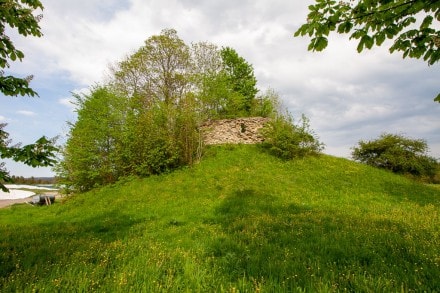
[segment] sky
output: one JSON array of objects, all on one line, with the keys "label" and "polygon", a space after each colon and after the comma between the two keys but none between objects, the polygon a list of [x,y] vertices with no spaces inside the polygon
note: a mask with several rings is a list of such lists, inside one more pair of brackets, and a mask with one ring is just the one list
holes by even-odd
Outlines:
[{"label": "sky", "polygon": [[[330,34],[328,48],[320,53],[307,51],[309,37],[293,37],[294,33],[307,18],[308,7],[314,1],[268,0],[224,0],[220,1],[174,0],[42,0],[45,10],[35,12],[44,16],[40,23],[44,37],[23,37],[11,30],[7,32],[16,45],[26,55],[22,62],[14,62],[5,73],[23,77],[34,74],[31,86],[41,97],[7,97],[0,95],[0,123],[8,123],[6,129],[14,143],[30,144],[43,135],[50,137],[59,136],[58,142],[62,144],[67,138],[69,128],[67,122],[75,122],[76,116],[72,102],[72,93],[85,92],[89,87],[105,81],[109,66],[121,60],[142,46],[145,40],[167,28],[173,28],[186,43],[205,41],[235,49],[253,68],[261,93],[270,88],[278,92],[285,107],[298,119],[303,113],[309,118],[312,129],[326,146],[324,153],[348,159],[353,148],[361,140],[371,140],[383,133],[395,133],[427,141],[432,156],[440,159],[440,104],[432,101],[440,91],[440,64],[429,66],[422,60],[403,59],[400,53],[389,54],[390,42],[360,54],[356,51],[357,43],[345,35]],[[51,168],[31,168],[7,160],[6,166],[12,175],[31,177],[54,176]]]}]

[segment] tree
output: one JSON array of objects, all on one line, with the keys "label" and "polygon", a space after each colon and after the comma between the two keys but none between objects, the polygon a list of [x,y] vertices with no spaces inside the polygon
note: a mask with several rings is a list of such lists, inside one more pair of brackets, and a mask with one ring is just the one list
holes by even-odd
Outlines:
[{"label": "tree", "polygon": [[[7,96],[27,95],[32,96],[38,95],[34,90],[29,87],[29,83],[32,79],[32,76],[20,78],[9,75],[5,75],[3,69],[10,67],[9,61],[23,60],[24,56],[23,52],[17,49],[11,39],[5,33],[6,26],[17,30],[20,35],[26,36],[30,35],[40,37],[42,34],[38,23],[42,17],[41,15],[35,16],[32,14],[35,9],[43,9],[41,2],[37,0],[5,0],[0,2],[0,69],[0,92]],[[25,164],[33,167],[46,166],[51,166],[56,162],[55,157],[55,153],[57,149],[54,145],[55,139],[50,140],[43,136],[33,144],[22,146],[18,144],[10,146],[9,134],[4,130],[5,124],[0,124],[0,159],[8,158]],[[4,162],[0,162],[0,189],[7,191],[3,183],[11,180],[9,173],[5,168]]]},{"label": "tree", "polygon": [[189,81],[184,77],[189,65],[190,57],[188,46],[178,37],[177,32],[173,29],[166,29],[161,32],[161,35],[151,37],[145,42],[145,46],[140,50],[145,52],[147,57],[147,66],[151,69],[149,77],[149,81],[153,92],[159,100],[163,100],[167,104],[173,103],[184,95]]},{"label": "tree", "polygon": [[411,139],[398,134],[381,134],[378,139],[367,141],[359,141],[358,146],[353,148],[352,157],[355,160],[375,167],[389,170],[396,173],[405,174],[410,174],[416,176],[434,177],[438,165],[435,159],[427,155],[428,149],[426,141],[419,139]]},{"label": "tree", "polygon": [[70,190],[83,192],[93,188],[115,182],[123,176],[146,176],[162,173],[183,165],[192,164],[195,160],[200,142],[200,136],[197,130],[198,122],[197,112],[192,104],[194,100],[191,95],[182,96],[177,105],[167,103],[163,100],[155,100],[146,107],[142,100],[135,98],[129,98],[117,94],[111,86],[98,86],[91,89],[91,94],[75,95],[78,117],[75,123],[70,124],[69,137],[62,151],[63,159],[58,165],[56,170],[61,184],[68,186]]},{"label": "tree", "polygon": [[[316,0],[314,5],[310,5],[307,21],[295,32],[295,36],[303,36],[307,35],[312,38],[307,50],[321,51],[327,47],[329,33],[335,31],[340,34],[351,34],[349,38],[358,40],[357,52],[362,52],[365,48],[370,49],[375,45],[380,47],[386,39],[394,39],[394,43],[389,49],[391,53],[398,51],[403,52],[403,58],[423,58],[429,65],[433,65],[440,60],[440,31],[438,26],[440,19],[440,1],[436,0],[360,0],[355,3],[353,1]],[[440,102],[440,93],[434,100]]]},{"label": "tree", "polygon": [[76,124],[70,124],[69,138],[63,150],[64,160],[58,170],[64,180],[63,184],[73,185],[75,189],[82,191],[87,190],[96,186],[115,182],[123,172],[124,165],[120,162],[121,154],[120,154],[124,124],[126,106],[124,104],[127,100],[116,95],[103,87],[97,87],[92,89],[90,95],[81,95],[75,94],[78,117]]},{"label": "tree", "polygon": [[220,113],[226,108],[228,93],[225,75],[221,74],[223,66],[220,51],[216,45],[206,42],[198,42],[191,45],[191,63],[192,65],[191,80],[193,84],[193,90],[199,103],[198,108],[205,119],[215,119],[220,117]]},{"label": "tree", "polygon": [[[256,87],[257,80],[254,75],[253,68],[244,58],[240,57],[236,51],[229,47],[224,47],[220,52],[223,63],[223,68],[226,78],[233,93],[240,95],[237,100],[232,99],[232,103],[237,105],[236,109],[237,113],[241,111],[248,115],[251,114],[251,110],[254,102],[255,96],[259,90]],[[237,95],[231,94],[232,98]]]},{"label": "tree", "polygon": [[[42,17],[41,15],[35,16],[33,15],[33,11],[39,8],[42,10],[43,6],[41,2],[37,0],[5,0],[0,2],[0,68],[9,68],[10,66],[9,61],[16,61],[17,59],[21,62],[24,57],[23,52],[17,49],[12,41],[5,33],[6,25],[7,25],[11,28],[16,28],[19,34],[25,36],[31,35],[41,38],[42,34],[38,23]],[[29,83],[32,79],[32,75],[25,78],[19,78],[9,75],[5,76],[5,72],[1,69],[0,74],[0,91],[7,96],[27,95],[32,96],[39,95],[29,87]]]},{"label": "tree", "polygon": [[160,35],[153,36],[146,40],[144,45],[134,54],[118,64],[113,70],[116,84],[120,87],[125,88],[125,92],[131,95],[144,97],[146,103],[158,101],[163,101],[167,104],[178,102],[179,99],[186,94],[189,84],[189,80],[186,75],[189,71],[190,63],[190,54],[188,46],[179,38],[176,31],[172,29],[162,30]]},{"label": "tree", "polygon": [[233,49],[228,47],[219,50],[217,46],[204,42],[194,44],[190,47],[179,38],[176,31],[172,29],[162,30],[161,34],[148,38],[139,50],[112,68],[112,84],[123,95],[136,99],[147,108],[159,101],[164,101],[166,105],[172,104],[176,105],[189,94],[196,94],[196,106],[200,112],[205,114],[210,118],[246,116],[251,115],[255,102],[255,96],[258,91],[256,87],[256,80],[252,66]]},{"label": "tree", "polygon": [[92,88],[90,95],[76,96],[78,119],[71,127],[68,140],[63,151],[63,161],[58,165],[57,172],[63,183],[78,191],[83,191],[118,180],[122,176],[147,176],[170,171],[178,167],[192,164],[200,158],[203,147],[202,137],[199,126],[207,119],[227,117],[247,116],[253,113],[268,115],[275,111],[270,93],[257,100],[255,96],[257,91],[252,67],[230,47],[220,50],[214,45],[202,42],[187,46],[177,35],[175,29],[162,30],[160,35],[150,37],[140,49],[111,68],[111,75],[108,84]]}]

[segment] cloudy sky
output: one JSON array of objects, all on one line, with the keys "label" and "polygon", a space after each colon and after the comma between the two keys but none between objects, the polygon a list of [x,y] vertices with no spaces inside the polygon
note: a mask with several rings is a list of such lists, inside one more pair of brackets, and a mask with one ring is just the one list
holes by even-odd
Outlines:
[{"label": "cloudy sky", "polygon": [[[42,23],[43,38],[25,37],[10,33],[17,47],[25,53],[24,61],[13,63],[8,72],[19,76],[35,75],[31,85],[40,94],[39,98],[0,96],[0,123],[8,123],[7,130],[14,142],[31,143],[43,135],[50,137],[60,135],[60,142],[64,141],[68,128],[66,122],[75,120],[75,114],[70,103],[71,93],[81,91],[103,80],[109,65],[120,60],[141,46],[146,39],[166,28],[174,28],[186,43],[206,41],[222,46],[231,46],[253,66],[260,90],[272,88],[279,93],[285,105],[296,118],[303,113],[310,119],[312,128],[326,146],[326,153],[341,157],[349,157],[352,148],[361,139],[374,139],[384,132],[399,133],[414,138],[422,138],[427,140],[432,156],[440,158],[440,104],[432,101],[440,90],[440,65],[429,66],[420,60],[403,59],[399,54],[390,55],[386,46],[357,54],[356,43],[349,41],[347,36],[331,35],[329,47],[322,53],[307,52],[308,38],[294,38],[293,34],[306,18],[308,5],[313,1],[269,0],[216,1],[178,0],[74,0],[42,0],[44,7]],[[8,161],[7,166],[11,174],[25,176],[49,176],[53,174],[49,168],[31,169]]]}]

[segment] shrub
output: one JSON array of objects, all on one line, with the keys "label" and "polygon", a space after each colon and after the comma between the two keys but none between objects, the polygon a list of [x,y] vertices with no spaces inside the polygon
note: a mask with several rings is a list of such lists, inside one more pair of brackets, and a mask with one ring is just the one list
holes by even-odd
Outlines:
[{"label": "shrub", "polygon": [[303,114],[298,124],[295,124],[293,119],[289,113],[284,114],[286,115],[278,115],[263,127],[262,132],[264,139],[262,146],[274,155],[283,159],[287,159],[300,158],[309,155],[319,154],[323,149],[324,145],[318,140],[314,133],[310,130],[309,121]]},{"label": "shrub", "polygon": [[438,166],[436,159],[427,155],[428,149],[426,141],[421,139],[411,139],[400,135],[384,133],[377,139],[369,141],[359,141],[358,146],[353,148],[352,157],[355,160],[376,167],[389,170],[395,173],[404,174],[409,174],[418,177],[427,177],[433,179],[436,174]]}]

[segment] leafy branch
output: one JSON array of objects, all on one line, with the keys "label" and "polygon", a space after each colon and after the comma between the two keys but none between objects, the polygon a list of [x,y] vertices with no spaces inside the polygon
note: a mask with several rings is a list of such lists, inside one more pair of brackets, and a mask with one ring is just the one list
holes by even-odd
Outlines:
[{"label": "leafy branch", "polygon": [[[361,1],[352,8],[349,3],[342,1],[338,2],[331,0],[317,0],[315,5],[309,6],[308,21],[295,32],[295,37],[308,35],[311,39],[308,49],[312,51],[322,51],[327,47],[328,43],[327,37],[331,31],[335,31],[340,34],[352,32],[350,38],[359,40],[357,51],[362,52],[364,48],[371,49],[374,45],[381,46],[386,39],[395,39],[394,43],[390,48],[391,53],[397,50],[403,52],[403,57],[422,58],[431,66],[440,60],[440,31],[435,28],[434,20],[440,21],[440,1],[423,1],[419,0],[403,1]],[[415,14],[425,13],[425,16],[419,28],[401,32],[406,28],[416,22]]]},{"label": "leafy branch", "polygon": [[[4,124],[0,124],[0,159],[11,159],[17,162],[21,162],[32,167],[43,167],[52,166],[57,162],[55,154],[59,150],[55,145],[56,138],[49,139],[44,136],[38,139],[35,143],[23,146],[19,144],[8,146],[12,141],[8,139],[9,135],[3,128],[7,125],[3,123]],[[8,173],[4,168],[4,163],[0,163],[0,189],[6,192],[9,190],[4,186],[3,182],[10,182],[11,178]]]},{"label": "leafy branch", "polygon": [[[0,68],[9,68],[10,66],[9,61],[22,61],[24,54],[21,50],[17,49],[11,39],[5,33],[6,25],[13,29],[17,29],[18,33],[23,36],[28,36],[30,35],[40,37],[43,35],[39,26],[39,22],[42,18],[42,15],[34,16],[33,11],[37,9],[43,9],[43,6],[39,0],[4,0],[0,2]],[[15,96],[20,95],[37,96],[39,95],[28,86],[33,77],[32,75],[25,78],[19,78],[12,76],[4,76],[4,71],[0,70],[0,92],[8,96]]]},{"label": "leafy branch", "polygon": [[[308,35],[311,39],[308,47],[309,51],[323,51],[327,46],[329,33],[335,31],[340,34],[351,34],[349,38],[358,40],[357,52],[362,52],[365,48],[370,49],[374,46],[381,46],[386,39],[394,39],[393,43],[389,49],[390,53],[397,51],[402,52],[403,58],[409,57],[418,59],[422,58],[429,65],[433,65],[440,60],[440,30],[438,29],[440,20],[440,1],[436,0],[425,1],[421,0],[360,0],[355,6],[343,1],[325,0],[316,0],[314,5],[310,5],[307,23],[301,25],[294,35],[295,37]],[[417,29],[415,24],[418,20],[422,20]],[[434,100],[440,102],[440,94]]]}]

